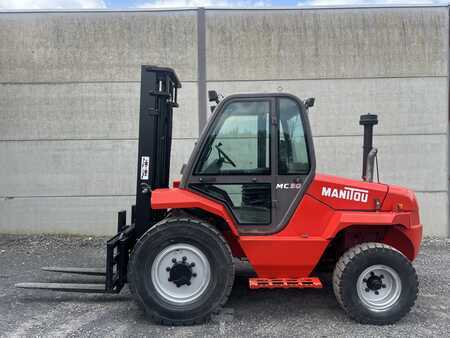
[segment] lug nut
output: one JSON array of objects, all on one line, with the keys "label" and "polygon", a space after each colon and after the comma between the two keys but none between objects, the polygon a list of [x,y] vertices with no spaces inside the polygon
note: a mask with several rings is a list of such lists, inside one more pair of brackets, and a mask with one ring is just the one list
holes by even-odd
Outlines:
[{"label": "lug nut", "polygon": [[365,292],[369,292],[371,290],[369,288],[365,288]]},{"label": "lug nut", "polygon": [[166,271],[168,272],[172,269],[170,267],[166,267]]},{"label": "lug nut", "polygon": [[192,284],[190,283],[192,282],[188,281],[186,283],[188,286]]},{"label": "lug nut", "polygon": [[193,272],[192,277],[197,277],[197,275],[198,274],[194,273]]},{"label": "lug nut", "polygon": [[382,288],[386,288],[386,285],[384,284],[381,285]]},{"label": "lug nut", "polygon": [[190,267],[195,267],[195,263],[193,261],[190,265]]},{"label": "lug nut", "polygon": [[173,263],[177,263],[177,262],[176,258],[173,258],[172,261]]},{"label": "lug nut", "polygon": [[363,282],[366,283],[367,281],[367,279],[363,279]]},{"label": "lug nut", "polygon": [[384,275],[380,275],[380,278],[383,279],[384,277]]},{"label": "lug nut", "polygon": [[187,259],[187,257],[185,256],[184,257],[183,255],[182,260],[184,263]]},{"label": "lug nut", "polygon": [[375,291],[375,295],[379,295],[379,292],[377,291]]},{"label": "lug nut", "polygon": [[369,273],[371,274],[369,275],[374,276],[375,275],[373,271]]}]

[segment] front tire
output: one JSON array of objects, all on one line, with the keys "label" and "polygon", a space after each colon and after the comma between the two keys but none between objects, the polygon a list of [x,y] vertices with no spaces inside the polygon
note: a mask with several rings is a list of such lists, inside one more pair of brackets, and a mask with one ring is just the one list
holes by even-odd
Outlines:
[{"label": "front tire", "polygon": [[418,293],[418,280],[416,272],[410,261],[400,252],[392,247],[381,243],[363,243],[348,250],[340,259],[336,265],[333,275],[333,287],[336,298],[339,304],[350,317],[359,322],[365,324],[385,325],[395,323],[407,314],[414,304]]},{"label": "front tire", "polygon": [[208,319],[213,313],[217,313],[227,300],[232,288],[234,280],[234,268],[230,248],[220,233],[212,226],[198,220],[185,218],[170,218],[162,221],[153,227],[141,237],[132,252],[128,268],[128,280],[130,288],[137,301],[142,305],[149,316],[159,323],[169,325],[187,325],[200,323]]}]

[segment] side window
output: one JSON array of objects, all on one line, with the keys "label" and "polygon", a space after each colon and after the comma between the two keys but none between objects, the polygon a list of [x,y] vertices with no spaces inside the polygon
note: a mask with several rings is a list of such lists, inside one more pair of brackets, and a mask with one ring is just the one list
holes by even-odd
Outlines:
[{"label": "side window", "polygon": [[269,101],[235,101],[227,105],[205,145],[200,156],[199,161],[195,167],[194,174],[211,175],[234,175],[257,174],[270,174],[270,106]]},{"label": "side window", "polygon": [[279,98],[279,139],[278,143],[279,157],[279,174],[284,175],[308,174],[310,168],[306,140],[304,134],[303,125],[298,104],[294,100],[287,98]]},{"label": "side window", "polygon": [[190,186],[225,203],[232,211],[239,224],[244,225],[268,225],[271,221],[271,183],[246,183],[242,184],[193,184]]}]

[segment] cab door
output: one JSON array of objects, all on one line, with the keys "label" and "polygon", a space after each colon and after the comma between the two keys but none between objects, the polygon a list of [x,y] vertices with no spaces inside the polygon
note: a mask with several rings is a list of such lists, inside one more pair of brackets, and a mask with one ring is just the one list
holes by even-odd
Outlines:
[{"label": "cab door", "polygon": [[[183,177],[182,186],[207,196],[224,204],[234,219],[241,234],[271,234],[282,228],[285,214],[289,209],[284,202],[291,197],[295,198],[303,187],[296,190],[288,190],[284,193],[278,191],[277,185],[286,181],[297,180],[304,182],[305,175],[299,175],[294,170],[297,153],[292,153],[293,142],[297,142],[297,134],[289,135],[288,131],[297,124],[280,127],[279,98],[273,95],[236,95],[226,99],[219,105],[192,156],[187,169],[187,175]],[[288,145],[290,157],[278,157],[279,149]],[[284,164],[290,168],[283,179],[278,178],[279,167],[284,169]],[[280,138],[279,128],[283,128],[281,135],[287,139]],[[296,139],[290,139],[288,135]]]},{"label": "cab door", "polygon": [[276,182],[275,191],[274,214],[276,218],[276,228],[280,229],[287,224],[290,218],[298,206],[305,191],[314,177],[314,164],[315,162],[311,136],[306,111],[300,102],[293,97],[289,96],[279,96],[276,101],[277,125],[276,141],[277,145],[277,162],[275,165],[277,173],[275,177]]}]

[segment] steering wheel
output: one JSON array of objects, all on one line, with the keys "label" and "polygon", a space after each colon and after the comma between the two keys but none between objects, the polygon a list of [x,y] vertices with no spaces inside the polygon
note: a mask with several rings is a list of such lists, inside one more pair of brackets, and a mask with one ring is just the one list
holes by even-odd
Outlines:
[{"label": "steering wheel", "polygon": [[233,166],[234,167],[236,167],[236,165],[226,153],[220,148],[222,145],[222,143],[218,143],[215,147],[217,150],[219,155],[219,159],[221,159],[225,162],[223,163],[227,163]]}]

